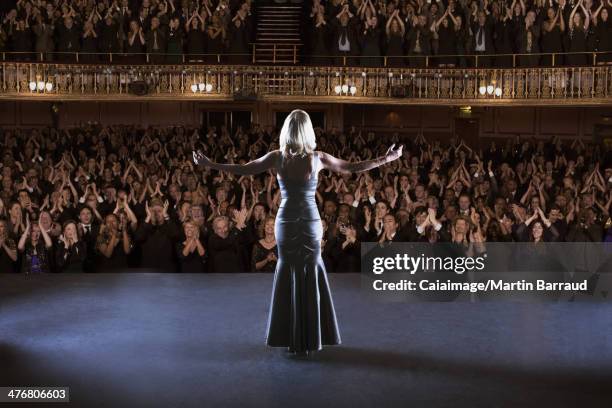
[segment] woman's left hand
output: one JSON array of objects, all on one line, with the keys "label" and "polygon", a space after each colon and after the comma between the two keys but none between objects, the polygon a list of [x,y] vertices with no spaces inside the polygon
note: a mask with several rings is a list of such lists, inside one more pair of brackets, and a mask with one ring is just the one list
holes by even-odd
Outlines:
[{"label": "woman's left hand", "polygon": [[395,144],[392,144],[388,149],[385,155],[387,162],[391,162],[398,159],[402,157],[403,153],[403,145],[399,146],[398,148],[394,150]]}]

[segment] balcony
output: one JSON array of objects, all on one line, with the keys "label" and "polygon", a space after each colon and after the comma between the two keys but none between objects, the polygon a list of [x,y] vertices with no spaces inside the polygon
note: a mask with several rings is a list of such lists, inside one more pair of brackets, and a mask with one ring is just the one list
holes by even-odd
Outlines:
[{"label": "balcony", "polygon": [[415,105],[473,105],[477,106],[514,105],[606,105],[612,103],[612,65],[598,65],[577,67],[491,68],[411,68],[331,66],[322,67],[308,66],[197,64],[122,64],[118,58],[111,64],[85,64],[74,61],[67,63],[0,61],[0,99],[21,100],[197,100],[206,101],[256,100],[269,101]]}]

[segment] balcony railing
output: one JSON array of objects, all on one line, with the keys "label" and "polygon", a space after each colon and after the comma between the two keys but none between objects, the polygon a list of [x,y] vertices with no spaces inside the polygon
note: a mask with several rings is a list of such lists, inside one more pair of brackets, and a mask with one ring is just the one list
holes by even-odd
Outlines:
[{"label": "balcony railing", "polygon": [[0,98],[9,99],[31,98],[44,99],[98,99],[117,100],[126,98],[228,100],[239,98],[256,98],[264,100],[416,104],[444,103],[461,105],[520,104],[612,104],[612,66],[602,65],[576,67],[530,68],[428,68],[276,66],[206,64],[103,64],[0,62]]},{"label": "balcony railing", "polygon": [[[354,66],[373,67],[396,67],[400,66],[426,68],[436,68],[442,60],[447,64],[451,60],[460,68],[485,68],[492,66],[503,68],[559,67],[569,65],[569,59],[582,60],[581,66],[594,66],[612,64],[612,52],[591,52],[541,53],[474,55],[432,55],[362,56],[300,55],[301,43],[275,43],[267,45],[266,52],[272,53],[272,59],[277,61],[280,50],[291,50],[291,64],[309,65],[310,62],[325,60],[325,65],[344,67]],[[44,53],[28,52],[0,52],[1,62],[36,62],[57,63],[137,65],[150,64],[230,64],[238,60],[240,64],[257,63],[257,44],[251,43],[251,52],[246,54],[171,54],[149,53],[133,54],[117,53],[57,52]]]}]

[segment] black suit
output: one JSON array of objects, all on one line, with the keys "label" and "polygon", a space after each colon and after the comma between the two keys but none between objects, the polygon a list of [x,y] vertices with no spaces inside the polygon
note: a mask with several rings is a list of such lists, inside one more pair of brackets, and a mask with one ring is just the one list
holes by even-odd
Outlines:
[{"label": "black suit", "polygon": [[[425,67],[426,65],[425,58],[415,58],[418,56],[426,56],[431,55],[431,31],[425,27],[417,25],[411,28],[406,35],[406,42],[408,49],[409,61],[409,65],[413,67]],[[416,46],[418,41],[418,47]]]},{"label": "black suit", "polygon": [[[60,23],[57,30],[58,40],[58,51],[65,53],[76,53],[80,51],[81,35],[81,28],[74,24],[68,29],[63,23]],[[59,59],[63,61],[71,61],[75,59],[73,55],[67,54],[60,54]]]},{"label": "black suit", "polygon": [[232,273],[245,272],[248,270],[243,258],[241,249],[246,243],[247,238],[245,232],[237,229],[232,229],[227,238],[223,238],[215,233],[211,234],[208,241],[209,258],[208,267],[208,272],[219,273]]},{"label": "black suit", "polygon": [[173,221],[169,220],[160,225],[154,225],[150,223],[141,223],[135,233],[135,242],[141,246],[142,254],[141,266],[147,268],[164,272],[176,272],[178,264],[175,252],[175,244],[180,238],[180,230]]},{"label": "black suit", "polygon": [[79,224],[79,228],[81,229],[82,239],[85,243],[87,248],[87,256],[85,260],[84,267],[84,272],[94,272],[97,258],[96,244],[100,229],[99,225],[94,224],[90,224],[88,228],[82,224]]},{"label": "black suit", "polygon": [[[343,57],[352,57],[360,54],[359,45],[359,40],[354,21],[356,20],[351,18],[346,26],[342,26],[338,19],[334,18],[332,22],[332,41],[330,49],[335,56],[335,63],[338,65],[343,65]],[[341,51],[339,46],[341,38],[347,40],[350,46],[350,51]],[[347,65],[351,63],[353,59],[351,58],[347,58]]]},{"label": "black suit", "polygon": [[[391,240],[389,240],[386,236],[383,241],[384,242],[405,242],[407,241],[406,236],[400,229],[398,229],[393,236]],[[383,233],[384,235],[384,230]]]},{"label": "black suit", "polygon": [[[477,21],[472,24],[473,39],[472,40],[472,50],[474,50],[474,54],[479,56],[478,61],[478,67],[491,67],[491,57],[486,57],[486,55],[494,54],[495,52],[493,31],[494,27],[490,18],[487,17],[483,26],[480,26]],[[476,47],[484,41],[484,51],[476,51]]]},{"label": "black suit", "polygon": [[145,38],[147,51],[150,55],[150,59],[152,63],[158,63],[162,62],[164,58],[163,55],[158,54],[165,54],[167,46],[167,34],[165,29],[160,26],[156,29],[147,32]]},{"label": "black suit", "polygon": [[420,234],[417,229],[417,225],[413,222],[406,225],[404,233],[406,236],[406,241],[411,242],[429,242],[429,240],[427,234],[427,229],[425,233],[426,234]]}]

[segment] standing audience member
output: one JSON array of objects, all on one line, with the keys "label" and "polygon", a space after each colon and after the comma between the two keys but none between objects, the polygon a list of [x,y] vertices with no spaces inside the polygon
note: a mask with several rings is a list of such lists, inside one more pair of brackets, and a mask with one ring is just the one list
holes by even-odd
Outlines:
[{"label": "standing audience member", "polygon": [[276,268],[276,264],[278,257],[278,250],[275,237],[275,217],[269,215],[264,222],[264,237],[257,241],[253,248],[251,270],[254,272],[274,272]]},{"label": "standing audience member", "polygon": [[178,265],[174,249],[176,243],[180,237],[180,233],[177,226],[170,218],[168,214],[168,201],[163,202],[158,198],[154,198],[151,202],[147,202],[145,207],[146,215],[144,222],[139,225],[135,233],[135,243],[141,247],[141,267],[151,270],[158,270],[164,272],[177,272]]},{"label": "standing audience member", "polygon": [[204,272],[204,258],[206,251],[200,239],[200,231],[197,225],[194,222],[188,221],[183,224],[183,227],[185,240],[177,244],[177,252],[180,264],[180,271],[184,273],[197,273]]}]

